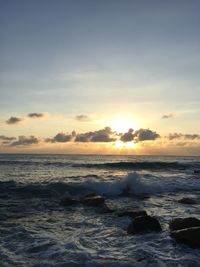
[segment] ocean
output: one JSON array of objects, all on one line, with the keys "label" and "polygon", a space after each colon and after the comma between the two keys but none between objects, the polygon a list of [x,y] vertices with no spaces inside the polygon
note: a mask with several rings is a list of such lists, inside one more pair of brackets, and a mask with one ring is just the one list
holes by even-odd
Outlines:
[{"label": "ocean", "polygon": [[[169,267],[196,267],[200,266],[200,250],[176,243],[169,235],[169,223],[172,219],[182,217],[195,217],[200,219],[200,174],[193,171],[200,169],[200,157],[139,156],[72,155],[14,155],[0,154],[0,266],[11,267],[49,267],[53,266],[62,267],[89,266],[122,267]],[[120,217],[116,214],[120,211],[131,209],[145,210],[148,214],[157,218],[162,226],[162,232],[152,232],[135,235],[127,234],[127,228],[132,220],[129,216]],[[61,206],[61,201],[66,197],[80,199],[89,193],[95,193],[104,197],[107,206],[115,212],[107,213],[100,212],[98,208],[81,204],[65,206]],[[197,199],[195,204],[182,204],[177,201],[184,197]],[[126,188],[129,188],[129,195],[122,194]]]}]

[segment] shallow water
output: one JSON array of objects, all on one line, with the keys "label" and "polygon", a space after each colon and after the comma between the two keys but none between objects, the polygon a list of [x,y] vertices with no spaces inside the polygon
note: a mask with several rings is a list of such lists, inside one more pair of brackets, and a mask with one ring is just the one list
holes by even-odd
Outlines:
[{"label": "shallow water", "polygon": [[[159,266],[200,266],[200,250],[177,244],[169,235],[168,225],[171,218],[193,216],[200,219],[200,174],[194,174],[194,169],[200,169],[200,157],[192,157],[102,156],[27,155],[0,155],[0,266],[32,266],[36,267],[59,266]],[[60,206],[60,200],[65,196],[80,197],[92,192],[106,196],[106,205],[115,210],[122,210],[128,207],[132,208],[145,209],[149,215],[157,216],[164,230],[160,233],[150,233],[132,236],[126,233],[126,228],[131,221],[130,217],[118,217],[116,213],[108,214],[101,214],[98,209],[81,205],[66,207]],[[182,197],[192,197],[197,199],[197,204],[186,205],[176,202]],[[126,197],[119,196],[128,185],[130,189],[130,196]],[[142,198],[148,194],[149,198]]]}]

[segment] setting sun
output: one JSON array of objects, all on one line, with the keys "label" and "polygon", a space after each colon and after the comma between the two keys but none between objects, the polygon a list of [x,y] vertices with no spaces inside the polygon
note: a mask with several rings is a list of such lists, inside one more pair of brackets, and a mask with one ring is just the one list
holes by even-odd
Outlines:
[{"label": "setting sun", "polygon": [[123,133],[127,132],[130,128],[134,129],[138,128],[136,121],[135,121],[130,118],[119,116],[121,117],[116,117],[111,121],[110,126],[112,130],[117,132],[119,133]]}]

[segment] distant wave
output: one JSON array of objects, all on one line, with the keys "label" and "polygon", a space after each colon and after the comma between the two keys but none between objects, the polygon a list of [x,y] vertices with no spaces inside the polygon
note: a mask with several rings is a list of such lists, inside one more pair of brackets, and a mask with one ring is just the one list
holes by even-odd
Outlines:
[{"label": "distant wave", "polygon": [[62,167],[83,168],[93,169],[97,168],[98,169],[115,169],[131,171],[131,170],[135,171],[140,170],[163,170],[167,169],[186,170],[191,168],[195,169],[199,169],[200,167],[200,162],[191,162],[183,163],[176,161],[172,162],[158,161],[141,161],[143,162],[137,161],[133,162],[125,161],[114,162],[92,163],[74,163],[70,162],[52,161],[37,161],[29,160],[31,161],[25,160],[18,161],[16,160],[0,160],[0,165],[15,165],[30,166],[28,165],[39,166]]},{"label": "distant wave", "polygon": [[113,169],[132,170],[152,170],[169,169],[173,169],[184,170],[188,168],[192,168],[199,167],[200,165],[199,163],[193,163],[187,164],[176,162],[163,162],[159,161],[151,162],[144,161],[142,162],[114,162],[104,163],[100,163],[78,164],[74,164],[71,166],[75,167],[94,168],[102,168]]}]

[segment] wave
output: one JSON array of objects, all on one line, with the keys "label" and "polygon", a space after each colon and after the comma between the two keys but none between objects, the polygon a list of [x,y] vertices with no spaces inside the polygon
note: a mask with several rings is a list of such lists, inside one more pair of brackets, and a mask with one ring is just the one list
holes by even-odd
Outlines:
[{"label": "wave", "polygon": [[97,162],[91,163],[75,163],[68,161],[46,161],[40,160],[42,161],[28,160],[0,160],[0,165],[15,165],[20,166],[35,166],[40,167],[38,166],[59,167],[68,167],[77,168],[100,169],[125,170],[129,171],[134,170],[132,171],[145,170],[171,170],[175,169],[176,170],[199,169],[200,167],[200,162],[184,162],[173,161],[169,162],[163,161],[133,161],[135,162],[127,161],[110,162],[96,163]]},{"label": "wave", "polygon": [[154,170],[171,169],[184,170],[190,168],[198,168],[200,165],[199,163],[189,163],[169,162],[156,161],[154,162],[142,161],[144,162],[118,162],[98,163],[92,163],[86,164],[88,163],[82,164],[74,164],[71,166],[75,167],[94,168],[103,168],[112,169],[131,170]]},{"label": "wave", "polygon": [[182,178],[170,178],[172,179],[161,178],[156,181],[151,181],[151,179],[147,179],[143,176],[135,172],[131,172],[126,176],[122,178],[118,178],[107,181],[98,181],[91,178],[85,179],[81,181],[77,182],[72,182],[68,183],[62,182],[46,183],[38,184],[40,183],[30,184],[21,184],[13,181],[5,182],[0,182],[0,195],[11,194],[16,194],[21,197],[28,197],[51,198],[56,200],[60,198],[64,195],[77,196],[82,196],[85,194],[93,192],[110,197],[122,195],[123,192],[128,190],[128,193],[133,196],[138,196],[144,194],[156,194],[174,192],[189,192],[200,191],[200,185],[197,181],[198,178],[190,179],[190,180]]},{"label": "wave", "polygon": [[124,178],[119,180],[108,182],[97,182],[91,181],[87,182],[87,186],[97,192],[104,195],[113,196],[121,195],[124,191],[128,191],[129,194],[133,196],[138,196],[144,194],[155,194],[175,192],[187,192],[200,191],[200,185],[196,179],[190,179],[189,184],[187,179],[174,178],[170,179],[160,179],[153,182],[149,179],[144,179],[144,176],[140,175],[140,173],[132,172],[127,174]]}]

